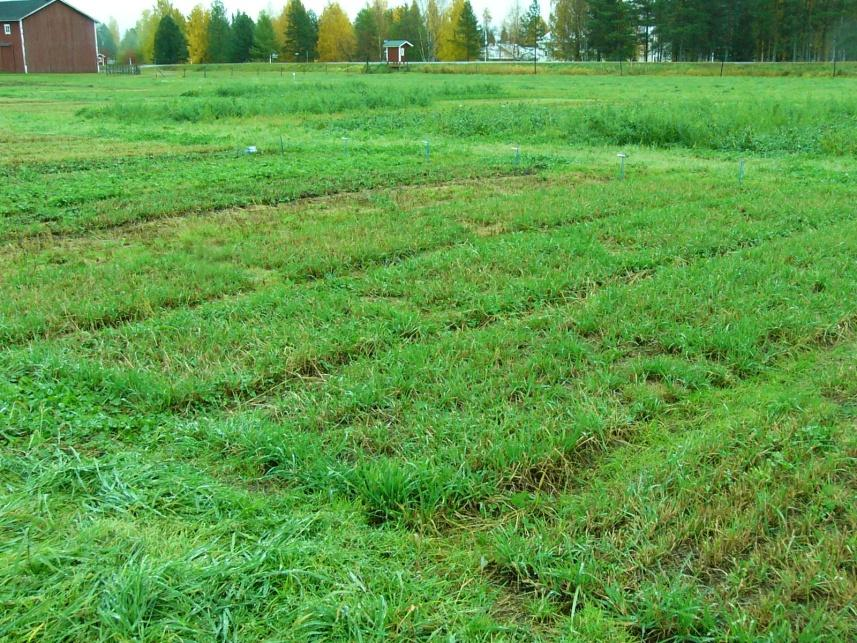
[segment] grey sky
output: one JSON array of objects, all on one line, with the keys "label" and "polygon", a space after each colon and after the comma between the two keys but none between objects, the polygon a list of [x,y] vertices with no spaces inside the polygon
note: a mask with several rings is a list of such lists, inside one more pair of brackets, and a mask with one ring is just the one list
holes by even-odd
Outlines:
[{"label": "grey sky", "polygon": [[[73,5],[97,19],[105,22],[111,17],[115,17],[123,30],[133,25],[143,10],[154,5],[154,0],[67,0]],[[241,10],[255,18],[261,10],[268,10],[279,15],[286,0],[223,0],[229,13]],[[495,24],[500,24],[513,0],[470,0],[479,17],[486,7],[491,11]],[[366,4],[366,0],[339,0],[341,6],[353,17]],[[173,5],[180,9],[186,15],[194,5],[200,2],[206,5],[210,4],[210,0],[173,0]],[[320,14],[328,2],[324,0],[303,0],[306,6]],[[549,0],[541,0],[542,12],[546,19],[549,12]],[[525,10],[532,0],[520,0],[521,7]],[[390,5],[403,4],[396,0],[387,0]]]}]

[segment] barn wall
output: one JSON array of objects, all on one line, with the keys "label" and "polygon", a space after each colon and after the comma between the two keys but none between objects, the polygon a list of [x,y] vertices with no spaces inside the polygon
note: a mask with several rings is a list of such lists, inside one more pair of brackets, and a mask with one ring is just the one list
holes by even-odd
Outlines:
[{"label": "barn wall", "polygon": [[[19,22],[0,22],[0,72],[24,73],[22,48]],[[6,37],[4,27],[5,24],[9,24],[12,29],[12,35]]]},{"label": "barn wall", "polygon": [[54,72],[69,73],[98,72],[96,39],[93,21],[60,2],[56,2],[23,21],[27,53],[28,71],[33,72]]}]

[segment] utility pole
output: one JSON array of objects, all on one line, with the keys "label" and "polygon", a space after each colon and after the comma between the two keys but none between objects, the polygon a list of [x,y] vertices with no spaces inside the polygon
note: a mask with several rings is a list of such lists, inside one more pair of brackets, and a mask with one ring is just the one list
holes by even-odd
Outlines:
[{"label": "utility pole", "polygon": [[486,8],[483,12],[483,29],[484,33],[485,53],[484,57],[486,64],[489,59],[489,53],[488,49],[489,45],[489,34],[492,17],[490,11]]}]

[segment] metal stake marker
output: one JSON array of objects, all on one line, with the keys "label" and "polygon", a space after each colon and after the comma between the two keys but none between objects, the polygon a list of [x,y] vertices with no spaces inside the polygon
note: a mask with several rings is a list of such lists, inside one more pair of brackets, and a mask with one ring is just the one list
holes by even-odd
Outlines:
[{"label": "metal stake marker", "polygon": [[285,153],[284,140],[282,135],[280,135],[280,141],[281,155],[285,156]]},{"label": "metal stake marker", "polygon": [[430,161],[431,150],[430,147],[430,142],[427,140],[423,141],[423,142],[425,146],[425,152],[424,150],[425,160],[426,162]]},{"label": "metal stake marker", "polygon": [[350,138],[346,137],[342,137],[343,147],[345,155],[349,155],[349,146]]},{"label": "metal stake marker", "polygon": [[620,180],[625,180],[625,161],[628,156],[624,153],[620,153],[616,156],[620,159]]},{"label": "metal stake marker", "polygon": [[739,162],[739,172],[738,177],[739,179],[739,183],[743,183],[745,176],[745,159],[741,158]]},{"label": "metal stake marker", "polygon": [[515,151],[515,166],[520,166],[521,162],[521,152],[520,145],[518,145],[513,148]]}]

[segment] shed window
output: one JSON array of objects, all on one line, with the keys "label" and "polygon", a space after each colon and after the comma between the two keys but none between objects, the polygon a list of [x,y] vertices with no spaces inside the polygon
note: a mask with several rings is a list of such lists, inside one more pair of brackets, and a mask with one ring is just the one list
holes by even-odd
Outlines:
[{"label": "shed window", "polygon": [[8,36],[12,34],[12,29],[11,24],[6,23],[8,24],[4,24],[4,34]]}]

